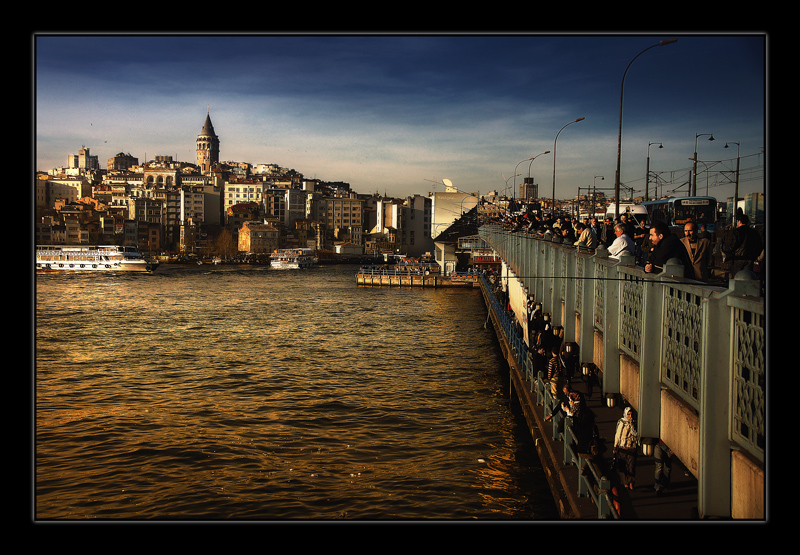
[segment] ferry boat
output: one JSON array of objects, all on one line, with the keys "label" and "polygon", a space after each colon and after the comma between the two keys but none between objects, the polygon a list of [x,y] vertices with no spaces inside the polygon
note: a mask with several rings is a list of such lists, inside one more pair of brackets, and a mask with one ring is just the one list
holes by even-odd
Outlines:
[{"label": "ferry boat", "polygon": [[37,271],[106,271],[129,272],[153,272],[159,266],[159,262],[144,258],[133,246],[120,246],[54,245],[37,245],[35,267]]},{"label": "ferry boat", "polygon": [[280,249],[273,252],[270,257],[271,267],[278,269],[300,269],[315,266],[318,260],[312,248],[296,248],[294,249]]}]

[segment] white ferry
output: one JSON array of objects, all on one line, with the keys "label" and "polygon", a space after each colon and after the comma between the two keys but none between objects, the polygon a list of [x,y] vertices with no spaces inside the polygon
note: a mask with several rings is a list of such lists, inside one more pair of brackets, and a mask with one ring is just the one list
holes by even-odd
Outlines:
[{"label": "white ferry", "polygon": [[297,248],[295,249],[280,249],[273,252],[270,257],[271,267],[278,269],[300,269],[315,266],[318,260],[312,248]]},{"label": "white ferry", "polygon": [[126,246],[97,246],[75,245],[37,245],[35,266],[37,271],[95,271],[152,272],[159,266],[159,262],[145,259],[134,247]]}]

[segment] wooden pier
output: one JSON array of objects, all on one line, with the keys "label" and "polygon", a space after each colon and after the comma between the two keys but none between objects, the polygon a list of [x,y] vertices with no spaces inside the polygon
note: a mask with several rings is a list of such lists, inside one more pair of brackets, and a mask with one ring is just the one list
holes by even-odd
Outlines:
[{"label": "wooden pier", "polygon": [[357,285],[372,286],[403,287],[437,288],[454,287],[480,287],[480,282],[478,274],[462,274],[442,275],[438,273],[419,273],[388,270],[374,270],[361,268],[356,275]]}]

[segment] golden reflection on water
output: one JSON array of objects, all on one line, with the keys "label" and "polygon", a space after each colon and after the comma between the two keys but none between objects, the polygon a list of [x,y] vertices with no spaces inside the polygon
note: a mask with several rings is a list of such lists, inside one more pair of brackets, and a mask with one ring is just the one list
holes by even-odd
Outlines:
[{"label": "golden reflection on water", "polygon": [[37,514],[40,518],[99,517],[122,518],[202,517],[217,518],[528,518],[532,511],[527,488],[528,460],[521,466],[519,434],[505,399],[492,332],[484,329],[485,309],[478,291],[358,288],[351,273],[323,267],[304,274],[168,268],[162,273],[94,281],[80,277],[37,280],[37,483]]}]

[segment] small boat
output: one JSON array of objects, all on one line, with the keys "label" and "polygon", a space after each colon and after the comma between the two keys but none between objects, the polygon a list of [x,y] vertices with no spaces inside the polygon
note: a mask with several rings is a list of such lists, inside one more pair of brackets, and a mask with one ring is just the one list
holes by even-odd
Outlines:
[{"label": "small boat", "polygon": [[77,245],[36,245],[35,271],[100,271],[133,272],[153,272],[159,265],[158,261],[147,259],[139,253],[135,247],[127,246],[101,245],[97,246]]},{"label": "small boat", "polygon": [[318,260],[313,249],[309,248],[296,248],[294,249],[280,249],[273,252],[270,257],[271,267],[277,269],[300,269],[315,266]]}]

